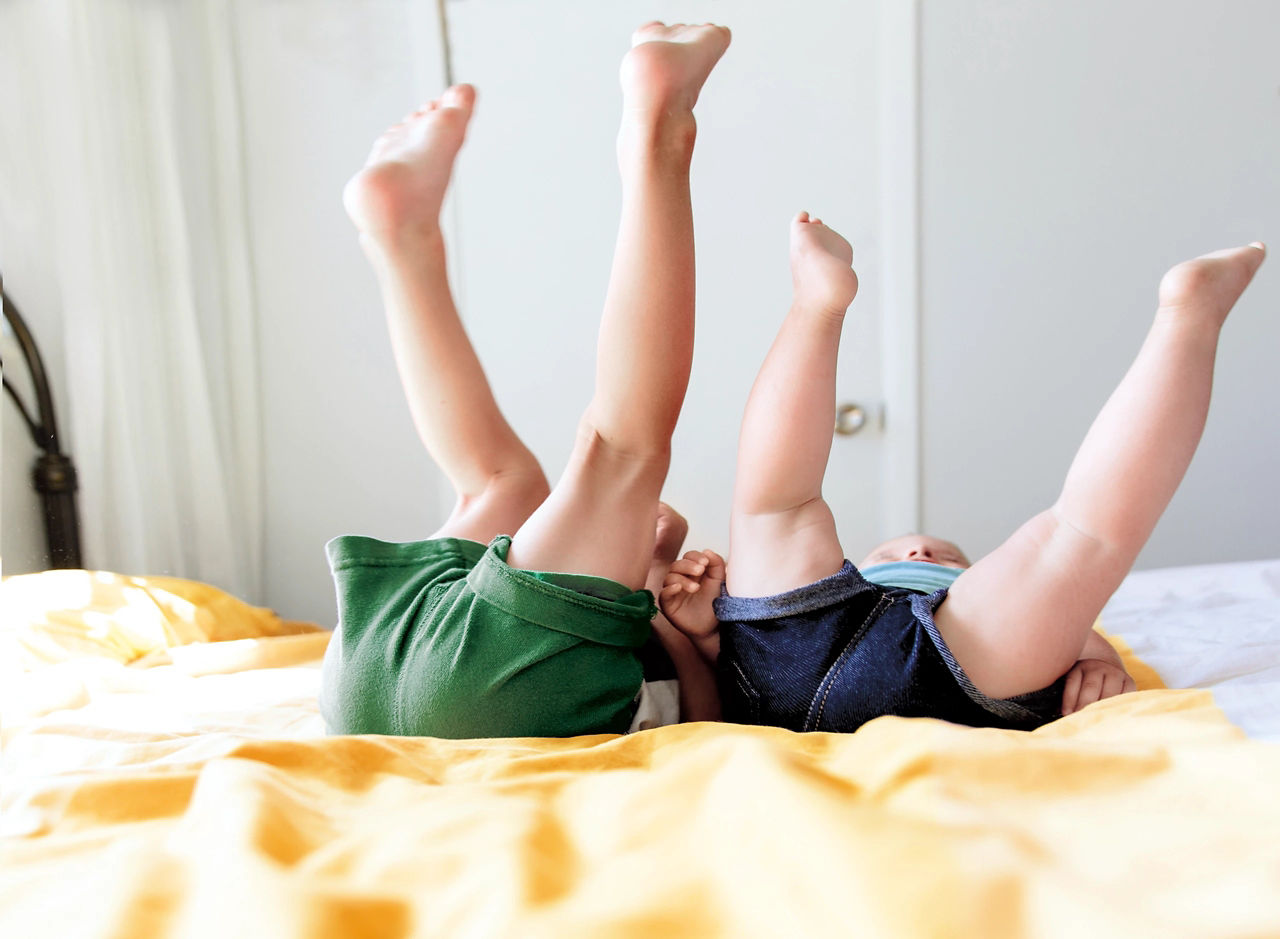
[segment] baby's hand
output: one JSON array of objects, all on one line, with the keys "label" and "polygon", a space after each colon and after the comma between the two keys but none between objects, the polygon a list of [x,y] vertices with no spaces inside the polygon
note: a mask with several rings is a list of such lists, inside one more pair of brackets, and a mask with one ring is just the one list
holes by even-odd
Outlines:
[{"label": "baby's hand", "polygon": [[1077,661],[1067,674],[1063,697],[1062,714],[1067,715],[1101,699],[1136,690],[1136,683],[1122,667],[1102,659],[1087,658]]},{"label": "baby's hand", "polygon": [[712,606],[713,600],[720,596],[721,588],[726,576],[725,560],[712,550],[687,552],[682,559],[673,562],[664,580],[659,599],[662,612],[673,625],[696,642],[710,637],[716,633],[718,626]]}]

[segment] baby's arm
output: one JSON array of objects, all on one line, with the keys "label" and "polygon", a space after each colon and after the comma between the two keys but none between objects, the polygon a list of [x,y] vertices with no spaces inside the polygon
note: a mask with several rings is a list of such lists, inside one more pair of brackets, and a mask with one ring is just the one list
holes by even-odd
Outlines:
[{"label": "baby's arm", "polygon": [[653,628],[661,644],[671,659],[674,666],[679,687],[679,702],[680,722],[717,721],[721,719],[720,702],[713,667],[695,647],[692,641],[670,623],[667,617],[661,612],[653,619]]},{"label": "baby's arm", "polygon": [[713,602],[720,594],[726,575],[725,560],[713,550],[687,552],[682,559],[673,563],[665,579],[659,595],[660,606],[667,619],[690,640],[708,665],[714,665],[719,653],[719,638],[718,625],[713,608]]},{"label": "baby's arm", "polygon": [[1095,631],[1090,630],[1078,660],[1067,674],[1063,697],[1062,713],[1066,715],[1104,698],[1136,690],[1136,682],[1127,672],[1120,656],[1107,640]]}]

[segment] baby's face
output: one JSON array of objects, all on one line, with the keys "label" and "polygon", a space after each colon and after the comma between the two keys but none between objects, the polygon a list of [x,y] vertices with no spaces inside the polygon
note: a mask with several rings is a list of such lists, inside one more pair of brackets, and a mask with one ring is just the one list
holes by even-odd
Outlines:
[{"label": "baby's face", "polygon": [[875,547],[857,567],[862,568],[897,561],[918,561],[956,568],[968,568],[971,563],[958,546],[948,541],[921,534],[908,534],[887,541]]}]

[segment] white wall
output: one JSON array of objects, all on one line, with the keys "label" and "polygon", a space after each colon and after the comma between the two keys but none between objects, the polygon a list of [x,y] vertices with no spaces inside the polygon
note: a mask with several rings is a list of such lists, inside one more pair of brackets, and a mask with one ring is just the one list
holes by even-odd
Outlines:
[{"label": "white wall", "polygon": [[1272,256],[1229,319],[1220,349],[1214,400],[1202,444],[1179,493],[1138,563],[1143,567],[1280,556],[1280,416],[1280,256],[1280,5],[1260,0],[1030,4],[1011,0],[925,2],[922,24],[923,503],[925,527],[981,555],[1054,499],[1072,455],[1093,417],[1137,350],[1154,310],[1155,288],[1164,269],[1189,256],[1258,239],[1270,242]]},{"label": "white wall", "polygon": [[333,625],[336,607],[322,546],[330,537],[351,531],[391,540],[422,538],[442,521],[439,475],[416,438],[397,378],[376,287],[341,205],[342,185],[363,162],[372,141],[407,110],[420,75],[438,72],[439,45],[414,31],[435,21],[413,21],[413,4],[400,0],[372,0],[355,5],[345,0],[258,0],[238,3],[239,53],[245,96],[246,168],[259,314],[265,438],[266,603],[286,615]]}]

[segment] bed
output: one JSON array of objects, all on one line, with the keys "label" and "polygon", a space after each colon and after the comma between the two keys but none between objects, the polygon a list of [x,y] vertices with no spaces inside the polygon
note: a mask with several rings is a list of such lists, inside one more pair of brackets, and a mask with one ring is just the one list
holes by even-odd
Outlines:
[{"label": "bed", "polygon": [[[14,400],[46,461],[66,468],[41,493],[52,569],[0,581],[0,936],[162,937],[167,936],[778,936],[834,933],[867,936],[1280,936],[1280,559],[1149,571],[1131,574],[1105,610],[1099,626],[1121,649],[1141,690],[1100,702],[1032,733],[967,728],[931,720],[884,717],[847,736],[721,724],[667,725],[620,736],[490,740],[326,736],[317,705],[320,664],[331,633],[319,624],[289,621],[196,580],[79,570],[74,469],[59,447],[51,398],[33,342],[27,340],[36,407]],[[30,337],[6,296],[5,316]]]},{"label": "bed", "polygon": [[867,936],[1263,936],[1280,929],[1280,560],[1135,572],[1104,611],[1100,627],[1121,646],[1141,687],[1029,733],[967,728],[925,719],[880,718],[848,736],[718,724],[678,724],[621,736],[492,740],[325,736],[316,703],[320,661],[330,633],[314,624],[294,623],[195,582],[68,570],[12,577],[0,585],[0,714],[3,748],[0,800],[0,936],[764,936],[837,934]]}]

